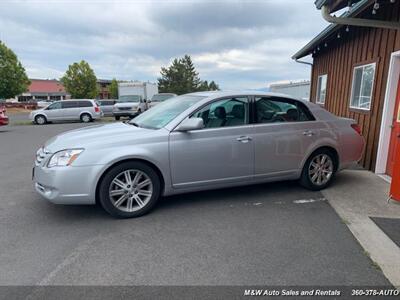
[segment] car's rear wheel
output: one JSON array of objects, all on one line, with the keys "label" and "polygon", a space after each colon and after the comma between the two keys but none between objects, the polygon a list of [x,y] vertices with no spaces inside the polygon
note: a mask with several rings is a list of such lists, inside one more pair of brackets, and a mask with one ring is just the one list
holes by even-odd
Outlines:
[{"label": "car's rear wheel", "polygon": [[45,116],[41,115],[37,115],[36,117],[35,115],[35,123],[39,125],[43,125],[47,123],[47,120]]},{"label": "car's rear wheel", "polygon": [[90,115],[86,113],[85,113],[81,115],[80,118],[81,122],[86,123],[88,123],[92,121],[92,119],[91,115]]},{"label": "car's rear wheel", "polygon": [[303,168],[301,177],[300,181],[301,185],[308,189],[317,191],[326,188],[331,182],[335,174],[336,170],[336,163],[334,154],[330,150],[326,149],[321,149],[314,152],[308,159]]},{"label": "car's rear wheel", "polygon": [[123,163],[112,168],[106,173],[100,184],[99,191],[99,199],[102,206],[108,213],[115,217],[124,218],[138,217],[143,215],[150,211],[154,206],[159,198],[160,194],[160,180],[153,168],[144,163],[132,161]]},{"label": "car's rear wheel", "polygon": [[120,120],[120,116],[115,116],[115,120],[118,121]]}]

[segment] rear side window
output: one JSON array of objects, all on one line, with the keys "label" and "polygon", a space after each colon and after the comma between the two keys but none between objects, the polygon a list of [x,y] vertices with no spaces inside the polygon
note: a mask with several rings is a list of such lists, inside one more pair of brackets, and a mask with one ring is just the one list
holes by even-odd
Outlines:
[{"label": "rear side window", "polygon": [[79,107],[91,107],[93,106],[92,103],[93,102],[87,101],[79,101]]},{"label": "rear side window", "polygon": [[100,101],[100,106],[110,106],[115,104],[115,102],[111,100],[102,100],[104,101]]},{"label": "rear side window", "polygon": [[292,122],[296,122],[311,121],[315,120],[315,119],[310,112],[306,106],[302,103],[295,100],[282,98],[278,97],[270,97],[256,97],[256,117],[257,123],[269,123]]},{"label": "rear side window", "polygon": [[78,105],[76,101],[63,101],[62,103],[61,101],[62,107],[63,109],[68,108],[74,108],[78,107]]}]

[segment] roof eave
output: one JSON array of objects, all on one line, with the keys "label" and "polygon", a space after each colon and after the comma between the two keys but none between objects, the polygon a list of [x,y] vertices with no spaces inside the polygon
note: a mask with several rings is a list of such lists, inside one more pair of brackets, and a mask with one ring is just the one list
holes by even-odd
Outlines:
[{"label": "roof eave", "polygon": [[[325,39],[329,37],[333,34],[345,25],[333,24],[333,23],[328,26],[315,37],[307,44],[292,56],[293,60],[299,59],[311,54],[313,49],[319,46]],[[364,10],[367,5],[369,4],[369,0],[361,0],[352,7],[349,11],[344,13],[341,17],[353,17],[357,15]],[[316,6],[318,1],[322,3],[328,2],[325,0],[316,0]]]}]

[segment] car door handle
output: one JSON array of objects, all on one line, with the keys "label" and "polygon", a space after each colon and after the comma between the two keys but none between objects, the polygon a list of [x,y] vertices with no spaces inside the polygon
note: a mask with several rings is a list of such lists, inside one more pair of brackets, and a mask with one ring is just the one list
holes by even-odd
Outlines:
[{"label": "car door handle", "polygon": [[310,137],[314,135],[315,133],[314,132],[310,130],[307,130],[302,133],[304,136],[309,136]]},{"label": "car door handle", "polygon": [[241,136],[235,139],[238,141],[244,143],[246,143],[252,140],[252,138],[248,136]]}]

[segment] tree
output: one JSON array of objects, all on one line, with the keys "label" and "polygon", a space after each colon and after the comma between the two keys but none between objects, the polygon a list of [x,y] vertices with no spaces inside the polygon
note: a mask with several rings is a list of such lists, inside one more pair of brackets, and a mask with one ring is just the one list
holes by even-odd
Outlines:
[{"label": "tree", "polygon": [[10,49],[2,42],[0,40],[0,99],[5,99],[12,98],[26,91],[27,91],[30,82],[27,76],[24,68],[14,52]]},{"label": "tree", "polygon": [[[169,67],[162,67],[160,72],[161,76],[158,80],[158,87],[160,92],[167,92],[179,94],[183,94],[192,92],[201,91],[211,90],[209,85],[207,81],[202,81],[199,77],[199,75],[189,55],[185,55],[184,57],[180,58],[175,58],[172,63]],[[218,84],[217,86],[213,80],[212,82],[213,84],[212,89],[218,89]]]},{"label": "tree", "polygon": [[69,66],[65,74],[61,79],[61,80],[64,85],[67,92],[71,94],[72,98],[82,99],[83,98],[94,98],[98,95],[97,80],[96,76],[94,72],[86,61],[82,60],[81,62],[77,63],[76,62]]},{"label": "tree", "polygon": [[114,78],[113,78],[110,85],[109,90],[110,94],[113,99],[117,99],[118,97],[118,83],[116,79]]}]

